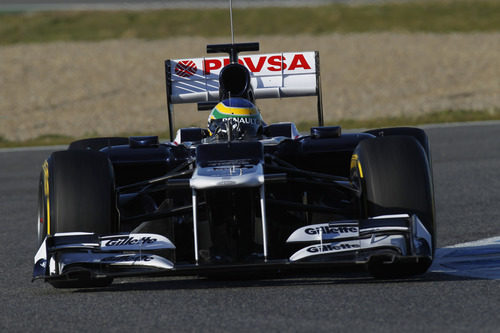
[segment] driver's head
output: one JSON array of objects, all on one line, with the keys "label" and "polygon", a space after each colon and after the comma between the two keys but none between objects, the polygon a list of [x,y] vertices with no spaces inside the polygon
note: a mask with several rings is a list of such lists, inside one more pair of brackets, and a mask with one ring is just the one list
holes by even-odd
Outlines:
[{"label": "driver's head", "polygon": [[[220,139],[224,139],[228,137],[228,132],[231,134],[231,139],[241,139],[255,137],[260,133],[262,126],[262,121],[260,113],[256,106],[248,100],[241,98],[231,98],[222,101],[217,104],[211,112],[208,121],[208,129],[210,133],[210,136],[215,136]],[[228,126],[230,126],[229,131],[228,130]]]}]

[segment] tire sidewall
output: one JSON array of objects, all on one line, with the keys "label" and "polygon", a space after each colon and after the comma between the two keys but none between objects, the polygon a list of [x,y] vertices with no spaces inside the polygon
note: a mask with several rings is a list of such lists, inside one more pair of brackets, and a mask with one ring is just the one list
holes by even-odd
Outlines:
[{"label": "tire sidewall", "polygon": [[118,231],[118,217],[117,202],[115,190],[113,168],[106,154],[89,150],[67,150],[53,153],[47,161],[47,174],[43,181],[43,186],[48,185],[48,201],[46,191],[43,194],[45,201],[45,234],[53,234],[57,232],[93,232],[97,234],[107,234]]},{"label": "tire sidewall", "polygon": [[[417,215],[420,220],[432,236],[432,251],[434,255],[436,241],[435,230],[435,216],[434,199],[431,166],[425,150],[413,136],[390,136],[386,137],[378,137],[360,142],[353,153],[353,159],[351,163],[351,180],[354,186],[358,188],[360,195],[360,214],[362,219],[381,215],[400,214]],[[389,265],[377,263],[376,257],[375,262],[369,266],[370,273],[378,277],[394,277],[415,275],[424,273],[431,264],[431,260],[423,261],[419,263],[410,265]]]}]

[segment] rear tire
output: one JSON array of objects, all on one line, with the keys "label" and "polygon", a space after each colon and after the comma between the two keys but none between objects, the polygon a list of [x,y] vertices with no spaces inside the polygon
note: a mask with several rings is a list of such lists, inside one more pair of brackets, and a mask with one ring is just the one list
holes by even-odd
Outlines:
[{"label": "rear tire", "polygon": [[[432,236],[432,247],[434,253],[435,241],[435,223],[434,200],[432,181],[432,169],[425,150],[419,142],[412,136],[388,136],[361,141],[354,152],[358,156],[359,166],[353,164],[353,177],[362,189],[362,213],[365,217],[390,214],[399,214],[404,213],[417,215],[423,224]],[[377,277],[399,277],[416,275],[425,273],[431,264],[431,260],[424,260],[417,263],[400,263],[384,264],[382,260],[375,259],[367,265],[370,273]]]},{"label": "rear tire", "polygon": [[[53,153],[44,165],[40,178],[39,199],[39,213],[38,240],[40,244],[47,234],[51,235],[61,232],[92,232],[98,234],[108,234],[118,231],[118,212],[116,206],[116,196],[114,188],[114,177],[112,165],[106,154],[90,150],[67,150]],[[108,285],[113,281],[109,278],[101,278],[82,281],[49,281],[55,288],[74,288],[84,285],[88,287]]]},{"label": "rear tire", "polygon": [[124,137],[99,137],[97,138],[91,138],[79,140],[73,142],[69,144],[68,150],[99,150],[105,147],[111,146],[122,145],[129,145],[129,139]]}]

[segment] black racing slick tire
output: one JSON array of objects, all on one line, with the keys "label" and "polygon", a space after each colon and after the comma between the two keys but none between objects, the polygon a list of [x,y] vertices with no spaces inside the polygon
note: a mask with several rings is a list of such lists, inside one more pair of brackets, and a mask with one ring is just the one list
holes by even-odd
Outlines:
[{"label": "black racing slick tire", "polygon": [[[432,237],[432,245],[433,251],[435,246],[435,214],[431,164],[427,157],[427,153],[418,140],[411,136],[385,136],[366,140],[360,142],[353,154],[360,163],[352,163],[351,174],[353,182],[357,182],[362,190],[362,213],[365,217],[403,213],[417,215]],[[374,259],[368,265],[369,272],[376,277],[400,277],[424,274],[432,263],[430,259],[409,264],[405,263],[397,263],[385,264],[383,260]]]},{"label": "black racing slick tire", "polygon": [[[118,214],[116,203],[113,168],[106,154],[97,151],[87,150],[68,150],[53,153],[43,165],[40,180],[38,238],[40,244],[46,236],[61,232],[92,232],[98,234],[108,234],[118,231]],[[68,288],[102,286],[111,283],[112,279],[108,278],[92,279],[88,278],[83,280],[48,281],[56,288]]]},{"label": "black racing slick tire", "polygon": [[105,147],[111,146],[122,145],[129,145],[129,139],[125,137],[99,137],[97,138],[91,138],[79,140],[70,143],[68,150],[99,150]]},{"label": "black racing slick tire", "polygon": [[373,135],[377,137],[392,136],[410,136],[416,139],[420,144],[423,148],[427,156],[429,163],[432,164],[429,140],[425,131],[419,128],[411,127],[395,127],[391,128],[382,128],[369,130],[365,132]]}]

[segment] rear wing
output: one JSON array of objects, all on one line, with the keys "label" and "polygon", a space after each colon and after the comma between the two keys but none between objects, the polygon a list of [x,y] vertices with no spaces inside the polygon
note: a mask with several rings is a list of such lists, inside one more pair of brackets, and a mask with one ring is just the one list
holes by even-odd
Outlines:
[{"label": "rear wing", "polygon": [[[251,55],[240,56],[238,62],[247,67],[251,75],[251,84],[254,90],[255,98],[275,98],[309,96],[317,96],[318,126],[323,126],[322,100],[320,78],[319,54],[316,50],[309,52],[295,52]],[[230,63],[228,55],[218,57],[210,57],[170,60],[165,60],[167,107],[168,108],[170,140],[173,141],[174,131],[173,105],[182,103],[215,102],[219,101],[219,74],[222,68]]]}]

